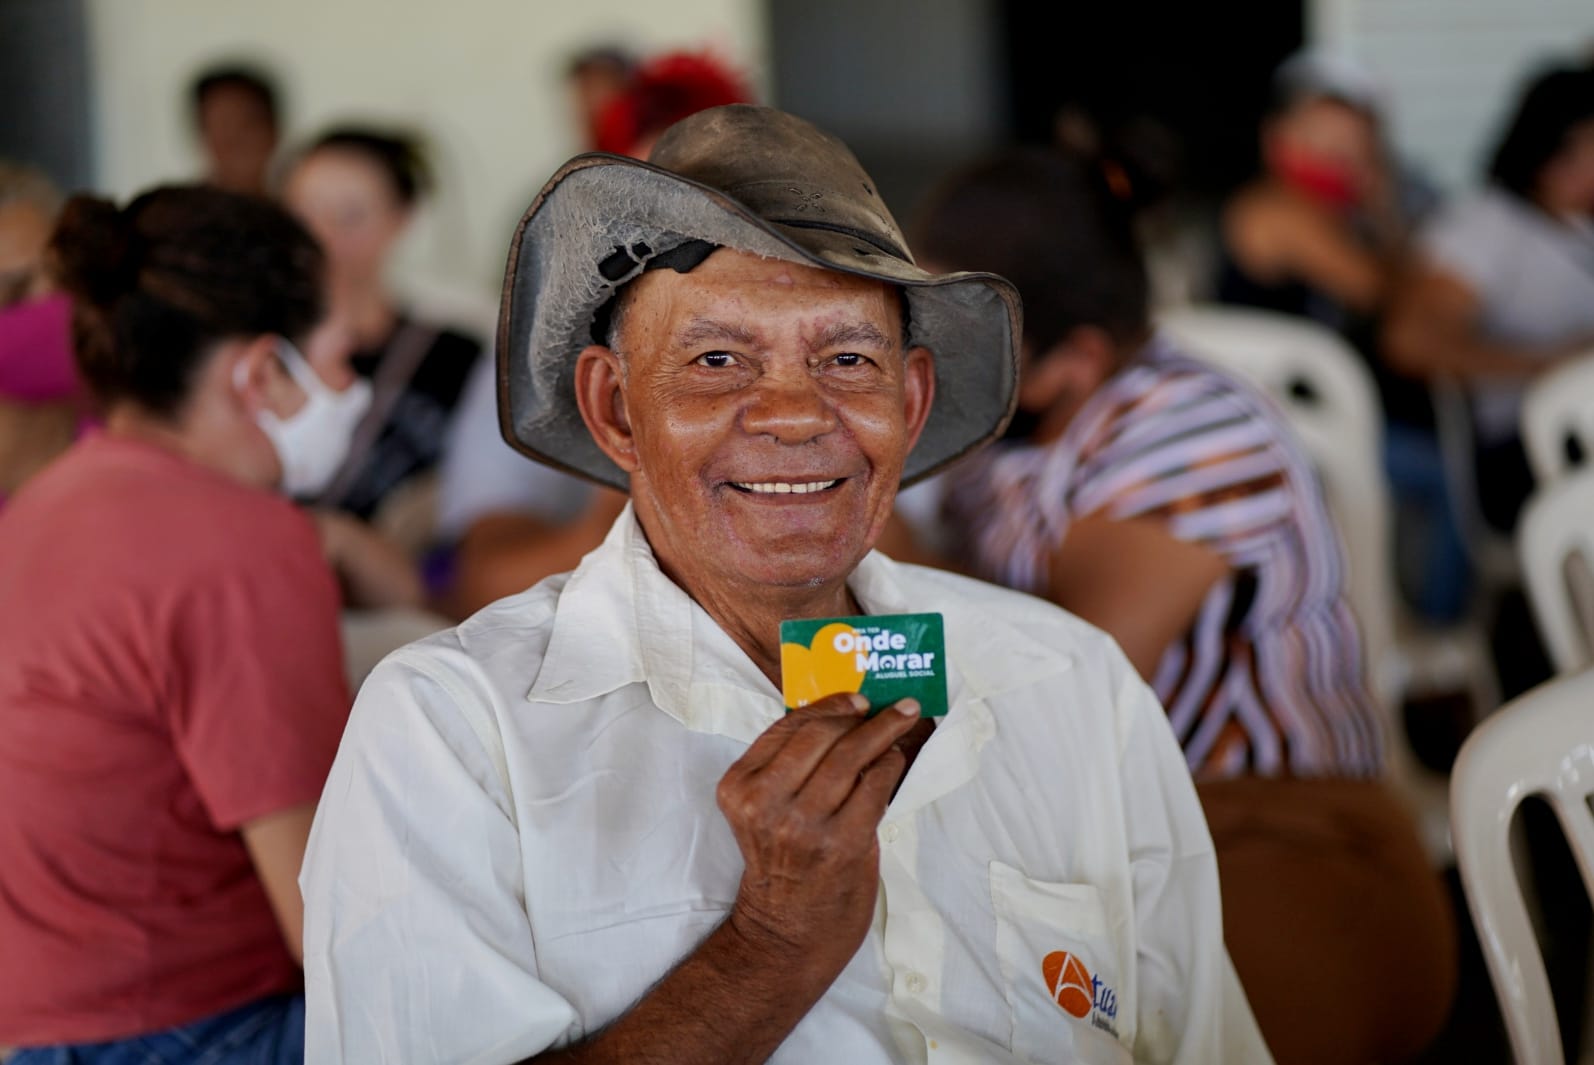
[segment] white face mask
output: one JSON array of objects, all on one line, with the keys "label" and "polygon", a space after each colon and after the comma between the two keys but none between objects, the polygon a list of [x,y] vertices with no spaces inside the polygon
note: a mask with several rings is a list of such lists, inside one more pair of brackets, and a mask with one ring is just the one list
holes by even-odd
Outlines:
[{"label": "white face mask", "polygon": [[279,337],[277,351],[280,362],[306,394],[307,402],[294,414],[284,419],[265,409],[258,412],[257,421],[274,446],[284,472],[278,488],[287,496],[303,498],[316,495],[325,489],[346,459],[354,432],[371,404],[371,385],[360,377],[342,391],[333,390],[318,376],[295,346]]}]

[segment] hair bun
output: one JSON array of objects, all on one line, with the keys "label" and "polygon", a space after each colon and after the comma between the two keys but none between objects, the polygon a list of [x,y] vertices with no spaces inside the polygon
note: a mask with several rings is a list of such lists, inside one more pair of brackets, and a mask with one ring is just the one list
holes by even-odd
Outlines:
[{"label": "hair bun", "polygon": [[141,242],[128,214],[107,200],[85,195],[71,197],[63,208],[51,242],[52,265],[60,284],[77,298],[102,308],[108,308],[136,286],[141,263]]}]

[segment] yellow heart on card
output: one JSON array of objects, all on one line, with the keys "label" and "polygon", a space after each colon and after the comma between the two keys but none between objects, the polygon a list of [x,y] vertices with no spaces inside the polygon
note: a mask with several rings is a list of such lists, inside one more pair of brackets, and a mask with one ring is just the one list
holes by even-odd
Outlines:
[{"label": "yellow heart on card", "polygon": [[861,689],[866,673],[857,665],[857,656],[852,650],[844,651],[836,649],[837,636],[844,633],[856,637],[856,630],[846,623],[836,622],[816,631],[809,647],[794,643],[782,643],[781,648],[782,684],[784,701],[788,708],[795,709],[809,704],[825,696],[841,692],[856,692]]}]

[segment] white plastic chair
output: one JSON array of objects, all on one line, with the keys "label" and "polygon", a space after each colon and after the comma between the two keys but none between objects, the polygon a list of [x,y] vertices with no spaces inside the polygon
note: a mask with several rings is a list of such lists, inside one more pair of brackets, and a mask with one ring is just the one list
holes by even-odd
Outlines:
[{"label": "white plastic chair", "polygon": [[1594,664],[1594,511],[1594,469],[1546,484],[1530,499],[1519,522],[1517,537],[1519,558],[1530,603],[1540,631],[1558,675],[1572,672]]},{"label": "white plastic chair", "polygon": [[1522,437],[1535,478],[1539,485],[1549,484],[1583,469],[1594,468],[1594,350],[1586,355],[1568,362],[1534,381],[1524,395],[1521,424]]},{"label": "white plastic chair", "polygon": [[1387,484],[1382,461],[1382,416],[1375,384],[1359,356],[1335,334],[1311,322],[1291,316],[1223,307],[1193,306],[1168,309],[1157,318],[1160,328],[1185,350],[1252,382],[1280,405],[1317,468],[1347,553],[1349,600],[1359,620],[1371,685],[1385,713],[1390,781],[1407,797],[1430,855],[1440,865],[1450,857],[1447,792],[1443,778],[1423,767],[1411,749],[1400,714],[1404,698],[1418,677],[1467,687],[1481,706],[1494,706],[1492,679],[1479,673],[1487,658],[1481,636],[1466,630],[1415,633],[1399,619],[1393,580],[1393,542]]},{"label": "white plastic chair", "polygon": [[1554,810],[1579,866],[1586,890],[1594,897],[1594,815],[1589,806],[1594,777],[1594,671],[1553,680],[1511,702],[1476,728],[1463,746],[1452,772],[1451,801],[1456,855],[1467,900],[1505,1020],[1517,1065],[1563,1065],[1564,1057],[1549,983],[1512,853],[1510,828],[1516,809],[1527,796],[1541,795]]}]

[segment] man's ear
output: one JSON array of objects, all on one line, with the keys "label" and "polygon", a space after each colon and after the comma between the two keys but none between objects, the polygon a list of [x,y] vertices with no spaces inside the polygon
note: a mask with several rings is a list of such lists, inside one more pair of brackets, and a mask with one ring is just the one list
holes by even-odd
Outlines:
[{"label": "man's ear", "polygon": [[636,445],[626,406],[625,379],[618,355],[608,347],[590,344],[579,353],[575,370],[575,387],[577,402],[584,422],[595,441],[607,456],[627,474],[635,473],[638,467]]},{"label": "man's ear", "polygon": [[936,383],[933,355],[928,348],[920,346],[909,349],[904,355],[904,412],[908,443],[907,452],[912,452],[927,421],[934,402]]}]

